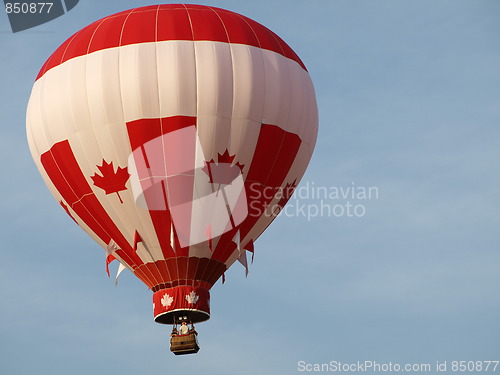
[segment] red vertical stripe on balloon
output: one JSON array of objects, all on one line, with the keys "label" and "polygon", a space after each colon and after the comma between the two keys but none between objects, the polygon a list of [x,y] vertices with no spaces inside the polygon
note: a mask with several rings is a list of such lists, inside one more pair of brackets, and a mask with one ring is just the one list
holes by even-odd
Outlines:
[{"label": "red vertical stripe on balloon", "polygon": [[[173,131],[196,125],[196,117],[184,116],[173,116],[168,118],[140,119],[127,123],[127,130],[132,151],[142,147],[148,142]],[[165,259],[182,255],[187,256],[188,252],[187,248],[184,249],[178,248],[174,251],[171,245],[171,235],[172,221],[170,212],[168,208],[164,210],[148,210],[155,230],[155,232]],[[172,263],[167,263],[172,281],[178,276],[178,271]],[[168,207],[165,184],[162,181],[162,189],[164,196],[165,207]],[[161,156],[165,159],[165,154]]]}]

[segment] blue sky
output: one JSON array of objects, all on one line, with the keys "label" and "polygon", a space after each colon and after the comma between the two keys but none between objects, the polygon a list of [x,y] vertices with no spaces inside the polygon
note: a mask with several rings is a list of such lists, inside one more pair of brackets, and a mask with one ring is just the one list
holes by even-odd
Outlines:
[{"label": "blue sky", "polygon": [[[330,215],[310,219],[290,208],[290,215],[281,215],[257,242],[255,259],[247,279],[238,263],[227,274],[227,283],[212,288],[212,318],[199,326],[201,350],[196,356],[174,357],[168,350],[168,328],[152,322],[150,291],[129,273],[124,273],[117,288],[104,272],[104,252],[69,219],[45,187],[30,157],[25,134],[25,110],[35,76],[47,57],[71,34],[97,19],[122,10],[156,3],[136,0],[108,1],[82,0],[71,12],[40,27],[12,34],[4,11],[0,16],[0,126],[2,243],[0,254],[0,373],[8,375],[41,374],[180,374],[262,374],[285,375],[299,373],[298,361],[310,363],[372,361],[383,363],[431,363],[458,360],[499,360],[500,346],[500,238],[498,209],[500,198],[500,1],[471,1],[361,1],[198,1],[245,14],[278,33],[303,59],[315,84],[321,125],[315,153],[302,183],[335,188],[376,187],[379,195],[370,199],[323,199],[330,206],[363,205],[364,216]],[[290,200],[292,205],[310,208],[322,204],[317,198]]]}]

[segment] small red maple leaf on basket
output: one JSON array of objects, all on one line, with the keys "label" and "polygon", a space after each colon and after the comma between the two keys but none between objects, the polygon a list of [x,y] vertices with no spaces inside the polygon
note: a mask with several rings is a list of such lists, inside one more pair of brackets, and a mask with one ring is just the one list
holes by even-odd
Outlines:
[{"label": "small red maple leaf on basket", "polygon": [[218,154],[217,162],[213,159],[207,162],[205,162],[206,166],[201,169],[209,176],[211,183],[222,185],[229,185],[242,173],[244,166],[239,163],[232,164],[235,158],[235,155],[229,155],[228,149],[222,154]]},{"label": "small red maple leaf on basket", "polygon": [[128,189],[125,185],[131,175],[127,172],[127,167],[124,168],[118,167],[115,173],[114,169],[113,162],[107,163],[103,158],[103,162],[101,166],[97,166],[102,175],[102,176],[95,173],[91,178],[96,186],[104,190],[107,195],[109,194],[116,193],[121,203],[124,203],[120,196],[118,192]]}]

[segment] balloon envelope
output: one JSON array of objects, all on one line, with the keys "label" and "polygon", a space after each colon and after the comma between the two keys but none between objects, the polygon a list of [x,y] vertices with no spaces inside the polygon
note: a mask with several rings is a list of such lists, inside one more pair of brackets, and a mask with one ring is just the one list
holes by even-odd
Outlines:
[{"label": "balloon envelope", "polygon": [[251,19],[226,10],[206,6],[174,4],[137,8],[104,18],[80,30],[60,46],[44,64],[33,86],[27,112],[27,129],[30,148],[39,170],[53,195],[72,219],[106,250],[106,265],[115,258],[152,289],[155,321],[172,324],[175,314],[187,313],[194,322],[209,319],[209,289],[237,259],[246,266],[246,251],[253,252],[255,241],[285,205],[305,171],[313,151],[317,134],[318,118],[313,85],[304,64],[288,45],[273,32]]}]

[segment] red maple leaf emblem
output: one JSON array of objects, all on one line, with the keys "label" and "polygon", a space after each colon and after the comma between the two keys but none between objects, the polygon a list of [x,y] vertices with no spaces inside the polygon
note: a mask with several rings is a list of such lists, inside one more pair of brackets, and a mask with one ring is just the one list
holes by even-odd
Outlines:
[{"label": "red maple leaf emblem", "polygon": [[127,167],[124,168],[118,167],[115,173],[114,169],[113,162],[107,163],[103,158],[103,162],[101,166],[97,166],[102,175],[102,176],[95,173],[91,178],[96,186],[104,190],[107,195],[109,194],[116,193],[118,196],[121,203],[123,202],[118,192],[128,189],[125,185],[131,175],[127,172]]},{"label": "red maple leaf emblem", "polygon": [[213,159],[207,162],[205,161],[206,165],[202,170],[209,176],[211,184],[212,183],[227,185],[231,184],[238,176],[242,173],[244,166],[239,163],[232,164],[235,158],[235,155],[229,155],[228,149],[222,154],[218,154],[217,162]]}]

